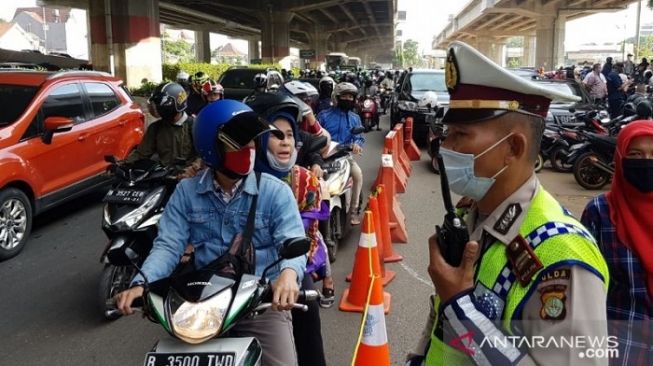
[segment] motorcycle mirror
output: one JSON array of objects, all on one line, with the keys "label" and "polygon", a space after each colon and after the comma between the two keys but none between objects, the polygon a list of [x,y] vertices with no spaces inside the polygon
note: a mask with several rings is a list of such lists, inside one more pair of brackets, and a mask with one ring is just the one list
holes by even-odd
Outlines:
[{"label": "motorcycle mirror", "polygon": [[436,119],[441,118],[444,116],[444,108],[439,108],[436,113],[435,117]]},{"label": "motorcycle mirror", "polygon": [[286,259],[290,259],[295,258],[301,256],[305,254],[309,251],[311,242],[309,238],[303,237],[298,238],[294,238],[286,240],[283,245],[279,250],[279,257]]},{"label": "motorcycle mirror", "polygon": [[361,126],[362,127],[355,127],[350,130],[350,133],[356,135],[363,133],[365,130],[365,128]]}]

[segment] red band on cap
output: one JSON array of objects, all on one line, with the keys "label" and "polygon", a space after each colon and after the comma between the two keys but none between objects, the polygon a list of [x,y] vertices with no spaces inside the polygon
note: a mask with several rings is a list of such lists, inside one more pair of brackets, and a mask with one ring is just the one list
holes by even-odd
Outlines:
[{"label": "red band on cap", "polygon": [[524,94],[504,89],[477,85],[465,84],[459,84],[456,88],[450,95],[450,100],[485,100],[508,101],[517,101],[519,104],[519,109],[531,113],[546,117],[551,100],[545,97],[536,95]]}]

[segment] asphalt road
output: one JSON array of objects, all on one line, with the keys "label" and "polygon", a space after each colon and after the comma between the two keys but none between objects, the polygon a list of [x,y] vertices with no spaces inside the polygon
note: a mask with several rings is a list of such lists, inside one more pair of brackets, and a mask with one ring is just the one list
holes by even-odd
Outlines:
[{"label": "asphalt road", "polygon": [[[141,365],[146,353],[160,337],[168,337],[163,328],[136,315],[111,322],[104,321],[97,305],[98,279],[102,267],[98,257],[107,240],[100,228],[102,194],[93,194],[44,214],[36,220],[30,241],[19,256],[0,264],[0,315],[0,365]],[[432,233],[435,224],[441,222],[443,213],[437,176],[430,172],[425,153],[421,162],[414,162],[407,192],[399,197],[406,216],[409,244],[395,244],[395,250],[404,256],[404,261],[386,267],[397,273],[396,279],[386,287],[392,298],[390,314],[385,317],[393,365],[403,365],[404,356],[415,344],[428,311],[428,300],[432,287],[427,272],[427,239]],[[343,313],[334,308],[322,311],[322,331],[329,365],[349,365],[360,326],[361,314]],[[577,186],[571,175],[553,173],[546,170],[539,174],[544,185],[578,215],[593,192],[586,192]],[[364,136],[368,140],[363,155],[359,160],[367,188],[376,177],[384,132],[371,132]],[[350,272],[359,236],[358,230],[353,230],[341,248],[334,269],[338,302],[345,284],[344,277]],[[387,133],[388,121],[384,116],[382,124]]]}]

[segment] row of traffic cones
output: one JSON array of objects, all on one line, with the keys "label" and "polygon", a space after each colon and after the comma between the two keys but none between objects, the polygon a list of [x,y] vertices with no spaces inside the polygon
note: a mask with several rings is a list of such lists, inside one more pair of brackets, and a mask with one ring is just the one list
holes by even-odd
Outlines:
[{"label": "row of traffic cones", "polygon": [[356,252],[353,270],[346,280],[351,281],[351,287],[344,290],[339,307],[340,311],[363,312],[363,329],[356,348],[353,365],[361,365],[390,366],[390,356],[384,315],[389,313],[391,306],[391,295],[382,289],[395,278],[396,273],[385,268],[385,263],[399,262],[404,258],[395,252],[392,245],[393,242],[407,243],[407,234],[405,226],[405,217],[396,198],[396,192],[405,192],[408,177],[412,172],[410,160],[419,160],[419,151],[412,140],[412,119],[408,118],[405,129],[401,123],[386,135],[381,165],[375,186],[375,194],[370,195],[368,207],[364,214],[360,241]]}]

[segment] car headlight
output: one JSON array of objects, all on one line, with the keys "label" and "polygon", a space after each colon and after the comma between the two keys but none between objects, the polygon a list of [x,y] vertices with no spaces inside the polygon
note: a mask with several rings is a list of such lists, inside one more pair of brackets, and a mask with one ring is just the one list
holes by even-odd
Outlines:
[{"label": "car headlight", "polygon": [[196,303],[185,301],[173,291],[168,297],[171,325],[173,333],[182,340],[188,343],[195,344],[201,343],[218,335],[222,325],[232,297],[232,290],[229,288],[205,301]]},{"label": "car headlight", "polygon": [[402,110],[409,111],[416,111],[417,109],[417,103],[410,101],[398,101],[398,108]]},{"label": "car headlight", "polygon": [[548,110],[545,120],[545,123],[554,123],[554,117],[550,110],[549,112]]},{"label": "car headlight", "polygon": [[163,197],[164,187],[160,187],[153,192],[145,198],[144,202],[137,208],[119,219],[115,223],[115,225],[122,226],[123,225],[129,228],[133,227],[139,223],[151,209],[155,207]]}]

